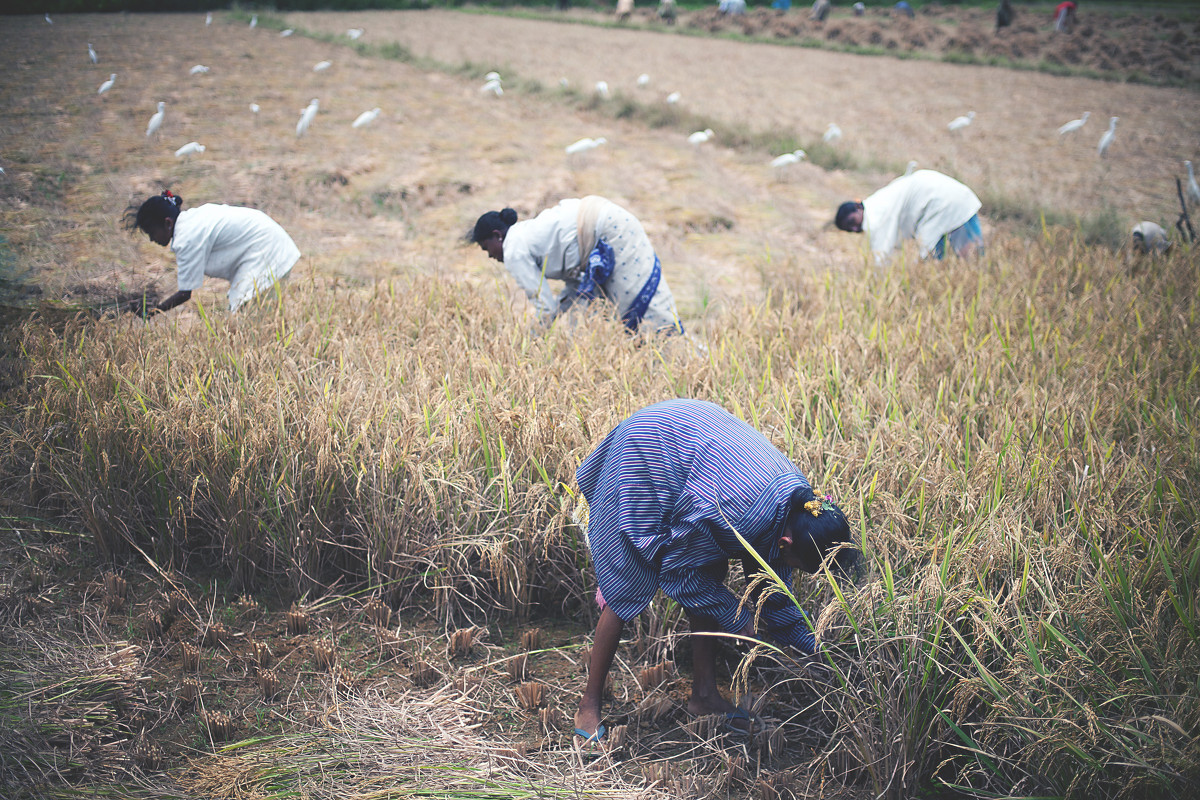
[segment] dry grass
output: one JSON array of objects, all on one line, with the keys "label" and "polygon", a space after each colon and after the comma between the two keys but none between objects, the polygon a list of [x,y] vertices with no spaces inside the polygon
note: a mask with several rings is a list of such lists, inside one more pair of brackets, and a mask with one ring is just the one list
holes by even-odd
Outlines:
[{"label": "dry grass", "polygon": [[[600,316],[534,336],[491,281],[451,278],[442,254],[472,264],[479,254],[421,246],[461,222],[467,206],[431,190],[406,273],[368,286],[327,277],[366,265],[340,190],[292,179],[315,171],[313,155],[265,136],[264,150],[204,166],[167,163],[140,141],[114,144],[113,176],[80,178],[68,197],[4,196],[22,254],[63,257],[90,249],[112,263],[141,263],[138,247],[110,232],[95,194],[104,186],[131,186],[131,162],[156,163],[143,176],[181,175],[201,186],[233,186],[239,163],[278,157],[285,180],[266,169],[251,185],[310,235],[319,280],[302,280],[234,318],[200,295],[194,312],[153,321],[44,313],[16,332],[28,380],[5,394],[0,474],[8,504],[86,539],[101,563],[154,563],[163,577],[149,594],[129,580],[116,610],[103,581],[81,580],[79,607],[97,627],[159,612],[169,675],[196,733],[203,712],[229,717],[213,734],[252,735],[246,709],[214,707],[225,686],[206,671],[258,661],[246,625],[215,614],[171,577],[173,568],[223,575],[228,598],[268,585],[284,618],[274,620],[280,683],[289,687],[327,593],[354,590],[437,624],[437,635],[416,643],[380,627],[353,601],[372,648],[404,661],[409,676],[380,687],[343,662],[320,675],[321,700],[262,713],[297,713],[287,734],[198,757],[181,775],[190,793],[218,797],[257,792],[353,797],[424,779],[466,798],[495,780],[508,792],[704,795],[715,790],[767,797],[842,792],[904,798],[929,788],[966,796],[1185,797],[1200,779],[1200,613],[1200,546],[1197,541],[1200,267],[1194,251],[1136,264],[1056,230],[1028,242],[996,237],[981,263],[920,264],[901,258],[889,269],[750,251],[756,234],[696,235],[687,245],[743,251],[727,270],[750,284],[692,308],[708,352],[679,341],[637,342]],[[633,627],[610,706],[626,741],[587,770],[575,758],[561,708],[521,723],[546,732],[514,742],[511,685],[490,638],[464,635],[486,623],[591,614],[590,568],[572,516],[572,473],[596,442],[633,409],[674,395],[713,399],[756,425],[851,512],[872,564],[862,587],[835,587],[823,577],[801,579],[794,588],[831,649],[819,660],[760,652],[741,674],[781,725],[749,743],[736,770],[714,720],[685,722],[674,699],[643,695],[637,676],[673,651],[681,615],[664,602]],[[67,699],[130,690],[137,667],[90,661],[27,625],[53,603],[45,558],[3,587],[5,677],[23,675],[26,651],[41,641],[44,674],[102,676]],[[770,198],[729,153],[687,154],[646,146],[675,160],[662,174],[704,175],[733,200],[702,194],[684,215],[711,222],[743,197]],[[57,729],[98,709],[97,746],[140,733],[108,705],[58,706],[45,681],[20,678],[39,703],[0,706],[22,737],[33,711],[51,713]],[[95,143],[77,130],[55,133],[29,118],[17,127],[33,137],[15,179],[20,185],[67,161],[63,141],[86,152]],[[55,775],[41,739],[13,743],[12,779]],[[545,193],[592,185],[549,174],[514,188],[535,209]],[[553,685],[531,652],[525,677],[571,698],[583,676]],[[38,215],[84,208],[95,217],[71,233]],[[193,646],[219,623],[238,654]],[[342,164],[353,149],[314,134],[313,149]],[[520,128],[514,110],[490,105],[480,123]],[[263,50],[294,68],[308,59],[264,38]],[[280,108],[300,108],[311,86],[276,91]],[[455,83],[386,64],[379,69],[444,87]],[[639,173],[629,191],[643,193],[655,179]],[[515,153],[499,143],[487,156],[498,163]],[[268,687],[237,677],[261,701]],[[30,241],[25,226],[46,231],[46,243]],[[129,38],[151,24],[133,16]],[[356,56],[347,72],[374,67]],[[497,198],[503,172],[489,174]]]}]

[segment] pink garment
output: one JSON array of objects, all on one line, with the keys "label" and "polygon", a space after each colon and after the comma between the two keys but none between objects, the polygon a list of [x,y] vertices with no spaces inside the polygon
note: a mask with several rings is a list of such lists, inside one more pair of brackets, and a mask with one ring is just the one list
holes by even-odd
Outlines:
[{"label": "pink garment", "polygon": [[607,604],[599,588],[597,588],[595,596],[595,600],[600,609],[603,610]]}]

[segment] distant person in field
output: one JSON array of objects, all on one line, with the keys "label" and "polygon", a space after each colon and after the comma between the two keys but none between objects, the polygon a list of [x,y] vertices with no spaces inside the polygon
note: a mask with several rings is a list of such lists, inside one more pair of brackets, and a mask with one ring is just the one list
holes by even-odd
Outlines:
[{"label": "distant person in field", "polygon": [[745,0],[720,0],[718,7],[720,12],[727,15],[744,15],[746,10],[746,4]]},{"label": "distant person in field", "polygon": [[677,17],[677,9],[675,0],[660,0],[657,12],[658,16],[668,25],[674,25]]},{"label": "distant person in field", "polygon": [[615,13],[617,21],[622,23],[627,21],[632,14],[634,7],[634,0],[617,0]]},{"label": "distant person in field", "polygon": [[[590,196],[579,199],[566,199],[532,219],[518,222],[517,212],[510,208],[481,214],[469,238],[494,259],[501,262],[535,304],[540,321],[548,323],[573,306],[604,297],[614,304],[619,317],[630,331],[683,333],[674,301],[659,260],[639,220],[633,214],[604,197]],[[549,280],[566,282],[565,290],[556,296],[549,284]]]},{"label": "distant person in field", "polygon": [[178,290],[158,304],[156,311],[167,311],[189,300],[193,291],[201,287],[205,277],[214,277],[229,281],[228,301],[230,311],[236,311],[244,304],[288,275],[301,254],[285,230],[265,213],[255,209],[218,204],[206,204],[182,211],[182,198],[168,191],[149,198],[136,209],[130,208],[126,215],[128,227],[143,231],[155,243],[171,249],[176,257]]},{"label": "distant person in field", "polygon": [[903,240],[914,238],[918,241],[922,260],[932,254],[939,260],[944,258],[947,243],[960,258],[983,254],[984,242],[977,211],[982,207],[979,198],[964,184],[934,170],[918,170],[909,175],[900,177],[861,201],[847,201],[838,208],[835,219],[836,227],[844,231],[857,233],[866,232],[870,239],[870,247],[877,264],[882,264]]},{"label": "distant person in field", "polygon": [[[782,593],[755,591],[745,605],[724,585],[729,559],[740,559],[747,581],[763,572],[755,553],[790,587],[794,567],[816,574],[826,563],[838,576],[856,577],[861,554],[848,545],[851,535],[847,518],[829,496],[819,496],[802,473],[764,435],[714,403],[679,398],[643,408],[615,427],[577,470],[577,484],[586,502],[586,513],[580,515],[599,588],[595,597],[602,608],[591,650],[586,687],[574,719],[575,733],[584,743],[605,738],[601,710],[602,693],[625,624],[645,610],[660,589],[685,609],[693,634],[725,632],[757,640],[760,635],[809,655],[819,649],[809,617]],[[694,716],[720,714],[727,729],[744,733],[756,732],[756,720],[719,693],[716,677],[716,642],[711,635],[692,635],[693,685],[686,709]],[[735,531],[748,543],[754,554],[738,540]]]},{"label": "distant person in field", "polygon": [[815,0],[810,13],[810,20],[815,21],[824,21],[828,16],[831,6],[830,0]]},{"label": "distant person in field", "polygon": [[997,8],[996,21],[996,30],[998,33],[1001,28],[1011,26],[1015,17],[1015,11],[1010,0],[1001,0]]},{"label": "distant person in field", "polygon": [[1077,3],[1066,0],[1057,5],[1054,12],[1055,26],[1055,31],[1061,33],[1069,33],[1076,20]]}]

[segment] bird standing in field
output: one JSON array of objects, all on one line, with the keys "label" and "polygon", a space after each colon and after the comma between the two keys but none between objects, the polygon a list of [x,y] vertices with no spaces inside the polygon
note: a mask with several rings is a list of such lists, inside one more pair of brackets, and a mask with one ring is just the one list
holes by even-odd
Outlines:
[{"label": "bird standing in field", "polygon": [[795,151],[778,156],[770,162],[770,166],[775,169],[782,169],[794,164],[798,163],[806,158],[806,152],[800,148]]},{"label": "bird standing in field", "polygon": [[364,112],[357,117],[352,124],[352,128],[359,129],[371,123],[378,117],[381,112],[381,108],[375,107],[374,109]]},{"label": "bird standing in field", "polygon": [[839,126],[834,123],[829,123],[827,128],[822,137],[823,142],[829,144],[835,143],[837,141],[842,137],[842,131]]},{"label": "bird standing in field", "polygon": [[688,142],[694,145],[702,144],[709,141],[713,137],[714,133],[712,129],[705,129],[705,130],[692,133],[688,137]]},{"label": "bird standing in field", "polygon": [[963,129],[970,125],[975,117],[975,111],[970,111],[964,116],[960,116],[951,121],[947,126],[948,130],[953,131],[958,131]]},{"label": "bird standing in field", "polygon": [[1058,132],[1059,136],[1077,131],[1084,126],[1090,116],[1090,112],[1084,112],[1080,118],[1067,122],[1058,128]]},{"label": "bird standing in field", "polygon": [[589,151],[605,144],[607,140],[603,137],[599,137],[594,139],[585,137],[567,146],[565,149],[566,155],[573,155]]},{"label": "bird standing in field", "polygon": [[301,115],[296,128],[296,136],[300,137],[304,135],[317,113],[319,105],[318,98],[313,98],[308,105],[302,110]]},{"label": "bird standing in field", "polygon": [[198,64],[192,67],[189,71],[190,75],[204,74],[209,72],[210,68],[204,65]]},{"label": "bird standing in field", "polygon": [[161,127],[163,123],[165,115],[165,102],[159,101],[157,104],[157,112],[153,114],[148,123],[145,136],[149,137],[156,133]]},{"label": "bird standing in field", "polygon": [[666,98],[666,102],[672,105],[676,104],[681,100],[681,96],[680,92],[676,91],[669,94]]},{"label": "bird standing in field", "polygon": [[54,23],[53,22],[48,12],[46,12],[44,16],[45,22],[52,25]]},{"label": "bird standing in field", "polygon": [[210,26],[212,22],[212,13],[208,12],[206,15],[205,25]]},{"label": "bird standing in field", "polygon": [[285,29],[280,32],[279,36],[282,38],[290,37],[294,33],[294,29],[288,28],[290,29]]},{"label": "bird standing in field", "polygon": [[327,60],[323,60],[314,65],[313,70],[315,72],[320,72],[324,71],[328,69],[332,66],[331,62]]},{"label": "bird standing in field", "polygon": [[358,28],[352,28],[347,31],[347,36],[352,40],[356,40],[360,38],[363,34],[365,30]]},{"label": "bird standing in field", "polygon": [[255,103],[249,103],[249,109],[252,113],[257,115],[260,110],[259,104]]},{"label": "bird standing in field", "polygon": [[606,81],[600,80],[595,85],[595,94],[604,99],[609,99],[610,94],[608,85]]},{"label": "bird standing in field", "polygon": [[206,146],[194,141],[184,145],[175,151],[175,157],[180,158],[194,154],[202,153],[206,150]]},{"label": "bird standing in field", "polygon": [[256,28],[258,20],[257,14],[252,16],[249,24],[249,28],[252,29]]},{"label": "bird standing in field", "polygon": [[100,85],[97,93],[102,94],[111,89],[114,84],[116,76],[116,72],[109,75],[109,79],[105,81]]},{"label": "bird standing in field", "polygon": [[1109,127],[1100,140],[1098,146],[1098,156],[1104,157],[1115,139],[1115,129],[1119,118],[1113,115],[1110,119]]},{"label": "bird standing in field", "polygon": [[89,58],[92,64],[98,64],[98,57],[95,50],[92,44],[88,42],[87,47]]},{"label": "bird standing in field", "polygon": [[644,87],[648,85],[650,81],[650,77],[647,73],[643,73],[637,78],[636,85],[639,87]]},{"label": "bird standing in field", "polygon": [[1200,205],[1200,184],[1198,184],[1194,174],[1192,161],[1183,161],[1187,169],[1188,176],[1187,185],[1187,195],[1193,204]]}]

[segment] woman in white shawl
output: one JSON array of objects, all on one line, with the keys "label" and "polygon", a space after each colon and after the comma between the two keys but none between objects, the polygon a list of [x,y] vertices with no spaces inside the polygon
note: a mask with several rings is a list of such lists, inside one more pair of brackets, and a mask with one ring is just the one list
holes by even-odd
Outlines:
[{"label": "woman in white shawl", "polygon": [[982,207],[979,198],[965,185],[941,173],[931,170],[920,170],[896,179],[861,202],[849,201],[839,207],[835,221],[836,226],[843,231],[868,233],[872,252],[878,264],[882,264],[903,239],[917,238],[922,260],[932,252],[937,259],[944,258],[946,241],[960,257],[983,253],[984,243],[977,211]]},{"label": "woman in white shawl", "polygon": [[[518,222],[517,212],[510,208],[484,213],[478,220],[469,238],[492,258],[503,263],[536,306],[539,318],[547,323],[576,303],[586,303],[601,295],[615,304],[619,317],[631,331],[682,333],[683,329],[658,258],[640,222],[631,213],[603,197],[589,196],[579,199],[566,199],[529,220]],[[562,281],[567,285],[557,297],[548,284],[549,280]]]}]

